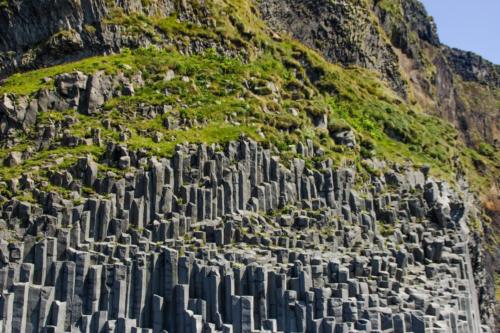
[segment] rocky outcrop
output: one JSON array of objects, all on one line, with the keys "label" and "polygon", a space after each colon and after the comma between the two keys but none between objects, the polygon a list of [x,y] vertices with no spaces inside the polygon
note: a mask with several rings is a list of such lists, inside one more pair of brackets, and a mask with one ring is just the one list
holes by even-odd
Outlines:
[{"label": "rocky outcrop", "polygon": [[[499,131],[496,125],[498,97],[489,98],[486,102],[474,95],[486,95],[485,86],[495,90],[489,97],[500,95],[498,67],[477,56],[442,46],[437,35],[435,25],[420,2],[416,0],[404,1],[373,1],[369,7],[366,2],[338,1],[286,1],[264,0],[258,4],[263,19],[276,31],[285,31],[309,46],[318,50],[330,61],[348,66],[357,65],[377,71],[401,97],[413,96],[425,111],[439,116],[453,123],[462,133],[465,140],[469,145],[477,147],[483,142],[493,144],[499,140]],[[97,54],[116,52],[124,48],[144,47],[152,44],[163,45],[173,45],[188,52],[199,52],[208,48],[228,49],[202,39],[187,43],[172,39],[154,25],[145,25],[126,17],[134,17],[141,23],[139,18],[177,16],[179,20],[210,26],[211,19],[208,7],[203,2],[198,5],[183,1],[145,1],[131,0],[123,1],[86,0],[79,3],[65,0],[21,1],[8,0],[0,8],[0,78],[13,72],[66,62]],[[478,83],[470,97],[467,92],[472,88],[462,87],[455,76],[467,82]],[[398,49],[409,61],[398,59],[398,53]],[[51,16],[44,15],[50,10]]]},{"label": "rocky outcrop", "polygon": [[[360,187],[354,169],[332,167],[331,161],[320,162],[315,169],[307,168],[303,160],[294,159],[288,168],[281,164],[279,156],[251,141],[243,139],[223,147],[199,145],[179,145],[172,159],[149,159],[147,169],[138,166],[121,179],[112,174],[99,175],[92,159],[83,158],[66,174],[52,179],[77,194],[84,185],[99,193],[78,202],[65,199],[54,193],[32,190],[37,203],[10,200],[2,206],[0,223],[16,228],[19,241],[1,241],[0,285],[2,289],[0,323],[14,332],[52,331],[125,332],[136,329],[176,332],[370,332],[379,331],[410,332],[445,331],[456,332],[489,332],[479,321],[479,307],[472,267],[474,255],[469,254],[469,236],[465,225],[469,215],[467,204],[444,183],[428,178],[420,171],[384,168],[386,172]],[[306,157],[315,157],[316,151],[311,144],[297,146],[297,151]],[[19,182],[19,188],[33,185],[24,177]]]},{"label": "rocky outcrop", "polygon": [[95,0],[74,1],[70,0],[43,0],[39,1],[27,0],[6,0],[4,5],[0,6],[0,78],[16,71],[36,68],[70,61],[98,54],[104,54],[118,51],[124,48],[134,48],[147,46],[153,43],[153,36],[145,31],[137,32],[140,27],[130,26],[124,16],[129,15],[161,18],[169,16],[175,13],[179,19],[197,21],[204,11],[202,5],[193,9],[192,3],[183,1],[163,0],[146,1],[134,0],[117,1]]},{"label": "rocky outcrop", "polygon": [[397,57],[390,44],[386,42],[377,27],[372,24],[370,14],[362,5],[347,1],[295,1],[265,0],[260,2],[260,6],[263,17],[274,30],[288,32],[305,44],[312,48],[319,50],[328,60],[345,65],[357,65],[376,70],[381,73],[382,77],[389,82],[392,88],[402,96],[406,95],[405,86],[398,70]]},{"label": "rocky outcrop", "polygon": [[[476,147],[483,142],[494,144],[500,140],[498,125],[499,67],[472,53],[450,48],[440,43],[433,17],[429,17],[423,5],[417,0],[406,1],[374,1],[373,9],[393,46],[401,51],[407,59],[400,59],[400,71],[406,74],[414,90],[414,95],[426,112],[433,113],[450,122],[461,132],[466,143],[471,146]],[[463,86],[463,81],[474,86]]]},{"label": "rocky outcrop", "polygon": [[373,9],[386,33],[390,39],[393,46],[400,50],[409,57],[416,60],[421,64],[423,64],[420,41],[427,43],[435,47],[440,47],[440,42],[434,21],[429,17],[422,3],[417,0],[397,1],[386,1],[374,0]]},{"label": "rocky outcrop", "polygon": [[[482,95],[499,96],[499,92],[484,91],[484,85],[498,90],[499,67],[471,53],[455,50],[442,45],[437,34],[435,23],[418,0],[400,1],[373,1],[371,8],[366,2],[338,1],[284,1],[266,0],[260,2],[261,15],[271,27],[279,32],[286,32],[310,47],[319,51],[330,61],[347,65],[356,65],[378,71],[386,82],[402,97],[413,96],[426,112],[437,115],[453,123],[461,132],[466,143],[476,147],[483,141],[492,144],[499,141],[497,123],[498,97],[489,98],[487,102],[469,95],[467,91],[470,87],[463,87],[457,78],[479,84],[473,95]],[[373,16],[377,17],[382,30],[373,21]],[[395,51],[403,53],[399,57]],[[410,81],[405,82],[404,77]]]},{"label": "rocky outcrop", "polygon": [[[114,75],[107,75],[102,70],[91,75],[87,75],[81,72],[65,73],[55,77],[55,89],[43,89],[31,96],[18,96],[5,94],[0,101],[0,138],[2,146],[9,146],[15,141],[19,131],[28,131],[34,125],[39,114],[51,110],[61,112],[70,109],[76,109],[82,114],[91,115],[101,111],[105,102],[113,97],[133,94],[133,89],[142,87],[144,83],[140,72],[128,77],[121,72]],[[53,137],[46,135],[37,139],[41,143],[47,144],[47,140]],[[71,126],[73,122],[69,119],[65,127]]]},{"label": "rocky outcrop", "polygon": [[[428,168],[417,169],[376,160],[370,135],[329,120],[329,114],[306,108],[300,110],[283,98],[278,77],[274,83],[251,70],[238,99],[276,97],[262,108],[267,118],[253,118],[252,105],[224,117],[224,123],[241,124],[236,112],[247,113],[263,144],[244,138],[221,145],[189,144],[177,145],[172,155],[160,149],[176,140],[168,131],[196,134],[206,122],[205,117],[185,118],[181,112],[200,105],[176,99],[181,109],[169,104],[129,103],[127,111],[119,107],[110,112],[104,106],[110,99],[133,95],[147,83],[167,96],[174,89],[152,84],[151,76],[165,84],[176,77],[195,91],[201,86],[214,87],[209,99],[221,97],[222,86],[206,80],[194,80],[169,69],[163,73],[140,72],[127,65],[107,72],[71,72],[44,79],[44,89],[25,97],[7,93],[0,98],[0,145],[5,175],[32,173],[0,180],[0,331],[12,332],[346,332],[492,332],[493,295],[488,288],[481,238],[469,226],[482,229],[476,201],[466,188],[452,189],[447,183],[430,177]],[[404,98],[411,98],[398,67],[405,56],[411,60],[412,71],[433,75],[429,79],[419,75],[412,83],[436,101],[436,112],[463,129],[479,129],[488,143],[495,140],[486,130],[496,122],[481,110],[471,115],[471,106],[462,89],[468,82],[490,91],[498,88],[497,68],[477,57],[441,47],[434,26],[419,1],[398,1],[400,12],[392,12],[380,2],[263,0],[257,4],[264,19],[276,33],[284,30],[325,55],[330,61],[374,69]],[[225,43],[248,44],[254,53],[268,52],[279,59],[279,51],[244,26],[233,13],[226,13],[232,29],[241,33],[242,40],[226,38],[219,21],[201,22],[199,13],[207,13],[204,1],[124,1],[10,0],[0,3],[0,77],[15,71],[133,47],[176,44],[198,52],[218,45],[203,34],[198,40],[160,35],[148,20],[174,15],[181,27],[185,20],[213,28]],[[306,100],[319,91],[312,89],[322,71],[298,55],[282,65],[295,67],[298,80],[289,84],[293,101]],[[282,154],[257,124],[281,116],[273,106],[289,108],[290,118],[308,121],[302,134],[298,124],[277,126],[277,135],[288,136]],[[326,157],[333,150],[356,156],[352,167],[343,160],[340,167]],[[126,18],[138,18],[150,31],[131,29]],[[129,121],[157,120],[152,127],[133,126]],[[30,166],[32,157],[41,152],[42,165]],[[296,144],[294,134],[317,140]],[[85,129],[72,131],[72,125],[89,120]],[[311,91],[301,85],[309,76]],[[404,144],[397,133],[387,134]],[[128,138],[141,138],[133,146]],[[68,155],[50,154],[59,149]],[[139,146],[154,143],[155,149]],[[43,119],[46,112],[58,114]],[[336,97],[332,86],[330,98]]]},{"label": "rocky outcrop", "polygon": [[460,76],[464,81],[475,82],[495,88],[500,88],[500,66],[492,63],[486,60],[480,56],[471,52],[468,52],[453,48],[444,47],[443,50],[449,64],[454,72]]}]

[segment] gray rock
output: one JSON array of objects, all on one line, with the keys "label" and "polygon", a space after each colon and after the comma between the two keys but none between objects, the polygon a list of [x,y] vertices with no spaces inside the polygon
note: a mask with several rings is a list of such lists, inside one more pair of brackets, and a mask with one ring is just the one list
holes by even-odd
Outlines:
[{"label": "gray rock", "polygon": [[345,146],[352,149],[356,146],[356,140],[354,132],[351,130],[347,131],[343,131],[339,132],[333,134],[333,140],[334,138],[336,144]]},{"label": "gray rock", "polygon": [[13,151],[14,152],[10,152],[4,161],[4,165],[8,167],[12,167],[20,165],[23,161],[22,157],[22,153]]},{"label": "gray rock", "polygon": [[[272,153],[251,142],[232,142],[223,151],[214,146],[179,145],[174,159],[145,158],[144,167],[130,172],[123,177],[108,173],[99,177],[90,157],[81,159],[67,172],[54,172],[50,178],[57,185],[83,180],[98,192],[78,203],[55,194],[32,189],[37,202],[6,201],[0,206],[1,228],[22,235],[22,241],[0,244],[0,285],[3,291],[0,301],[1,324],[22,330],[83,331],[107,330],[122,331],[145,330],[176,332],[250,332],[261,331],[304,332],[394,331],[425,330],[426,321],[437,329],[453,331],[452,327],[474,333],[482,328],[469,318],[480,315],[474,306],[474,280],[463,279],[473,275],[471,249],[458,224],[448,223],[445,230],[430,218],[441,204],[450,218],[461,212],[460,201],[448,187],[436,183],[437,193],[408,191],[406,178],[393,169],[399,194],[392,194],[381,181],[379,191],[369,184],[356,185],[355,172],[348,168],[333,170],[330,162],[318,162],[318,170],[309,170],[303,160],[295,159],[287,169]],[[308,143],[299,148],[305,154],[314,154],[314,148]],[[19,188],[26,187],[27,179],[20,179]],[[138,155],[132,152],[126,155],[135,161]],[[456,200],[446,206],[445,198]],[[38,242],[35,235],[47,235]]]}]

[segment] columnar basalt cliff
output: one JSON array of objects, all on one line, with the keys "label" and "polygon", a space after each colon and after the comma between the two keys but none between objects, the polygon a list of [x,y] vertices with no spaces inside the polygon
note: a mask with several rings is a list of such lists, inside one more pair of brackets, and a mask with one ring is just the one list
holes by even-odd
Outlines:
[{"label": "columnar basalt cliff", "polygon": [[[288,168],[282,165],[278,156],[254,142],[243,139],[223,147],[199,145],[178,146],[172,159],[148,159],[146,169],[142,168],[121,178],[109,173],[101,178],[92,159],[84,156],[66,172],[51,174],[51,182],[73,190],[83,186],[94,189],[99,194],[76,205],[54,194],[35,190],[35,204],[14,200],[4,203],[2,214],[4,227],[13,227],[23,234],[23,241],[2,245],[3,328],[18,332],[47,330],[61,332],[76,329],[85,332],[128,332],[132,327],[173,332],[341,332],[366,331],[423,332],[432,327],[441,331],[481,332],[479,308],[472,268],[476,255],[469,252],[469,236],[466,225],[468,203],[448,188],[447,184],[428,178],[421,171],[385,169],[385,173],[358,188],[356,184],[356,171],[349,168],[335,169],[328,160],[310,170],[301,159],[294,159]],[[317,154],[311,143],[295,148],[305,157]],[[139,167],[139,160],[116,153],[117,163],[129,162]],[[22,188],[32,186],[30,178],[22,178],[18,186]],[[43,240],[35,237],[41,232],[45,233]]]},{"label": "columnar basalt cliff", "polygon": [[381,0],[292,1],[176,0],[0,0],[0,317],[0,332],[137,332],[202,333],[301,332],[308,333],[395,332],[495,332],[495,298],[493,274],[498,265],[491,253],[498,251],[495,221],[490,222],[481,205],[495,217],[499,158],[497,143],[500,94],[500,68],[476,55],[441,45],[433,22],[419,1]]}]

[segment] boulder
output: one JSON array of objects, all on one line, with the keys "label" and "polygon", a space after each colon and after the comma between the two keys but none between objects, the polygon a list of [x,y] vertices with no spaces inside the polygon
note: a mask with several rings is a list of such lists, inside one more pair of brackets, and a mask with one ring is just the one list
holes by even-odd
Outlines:
[{"label": "boulder", "polygon": [[336,144],[345,146],[352,149],[356,146],[356,140],[354,132],[351,130],[347,130],[349,131],[343,131],[335,133],[334,132],[332,136]]},{"label": "boulder", "polygon": [[22,153],[13,151],[15,152],[10,152],[4,161],[4,165],[10,167],[16,166],[21,164],[23,161],[22,157]]}]

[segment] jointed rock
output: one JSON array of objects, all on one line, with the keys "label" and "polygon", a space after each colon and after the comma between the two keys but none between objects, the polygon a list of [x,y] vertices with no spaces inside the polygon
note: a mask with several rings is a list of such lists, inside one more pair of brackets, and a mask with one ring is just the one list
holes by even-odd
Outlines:
[{"label": "jointed rock", "polygon": [[[54,173],[50,180],[69,189],[87,186],[98,194],[77,203],[63,199],[55,194],[34,190],[37,205],[13,200],[2,206],[1,222],[21,225],[22,241],[2,242],[0,284],[3,291],[0,301],[1,328],[7,332],[70,332],[238,332],[480,332],[489,330],[478,325],[479,311],[472,270],[474,257],[469,253],[470,240],[467,231],[468,203],[442,182],[438,182],[415,170],[398,171],[390,170],[366,183],[359,182],[353,168],[334,168],[331,161],[325,160],[311,170],[302,159],[294,159],[285,164],[273,151],[242,138],[225,146],[179,145],[172,159],[149,158],[147,169],[128,158],[118,156],[120,168],[136,170],[119,179],[111,174],[101,175],[90,157],[80,159],[67,174]],[[296,148],[306,158],[315,157],[314,147],[309,143]]]}]

